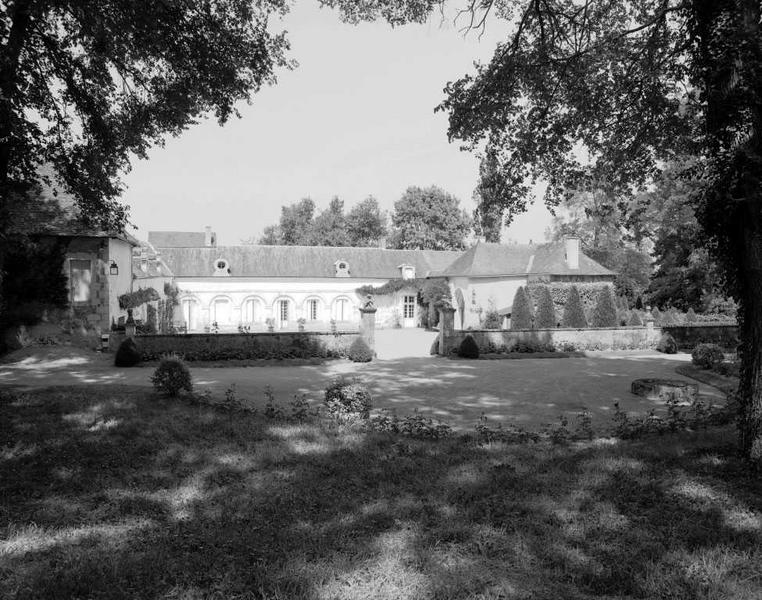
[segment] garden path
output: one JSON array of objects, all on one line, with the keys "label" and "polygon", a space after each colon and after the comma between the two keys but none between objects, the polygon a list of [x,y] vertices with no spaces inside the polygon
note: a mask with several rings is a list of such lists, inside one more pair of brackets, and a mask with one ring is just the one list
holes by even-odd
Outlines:
[{"label": "garden path", "polygon": [[[474,360],[403,356],[377,360],[363,364],[339,360],[316,365],[294,366],[286,364],[251,367],[191,367],[196,390],[209,390],[215,398],[222,398],[226,389],[234,384],[237,396],[256,406],[264,406],[264,387],[270,385],[278,402],[287,406],[294,394],[306,393],[312,401],[319,401],[328,380],[340,374],[364,378],[372,390],[375,407],[394,409],[399,415],[410,414],[415,410],[445,420],[458,429],[471,429],[483,411],[491,422],[510,422],[535,428],[547,423],[557,422],[561,413],[572,418],[585,407],[592,413],[594,426],[600,430],[610,426],[614,402],[618,402],[623,410],[645,414],[652,408],[663,410],[659,403],[630,394],[630,384],[635,378],[654,377],[689,380],[675,373],[675,367],[690,360],[688,353],[669,356],[653,352],[590,352],[583,358],[502,360]],[[117,369],[111,366],[111,355],[81,353],[70,357],[27,358],[14,363],[0,364],[0,386],[10,385],[25,388],[59,385],[119,384],[149,386],[152,368]],[[700,383],[700,393],[719,404],[725,397],[713,387]]]}]

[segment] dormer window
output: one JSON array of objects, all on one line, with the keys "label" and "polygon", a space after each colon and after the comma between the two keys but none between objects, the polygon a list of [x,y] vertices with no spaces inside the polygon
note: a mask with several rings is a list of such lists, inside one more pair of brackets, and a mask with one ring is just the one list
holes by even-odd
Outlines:
[{"label": "dormer window", "polygon": [[230,269],[229,264],[227,260],[223,258],[218,258],[214,264],[214,276],[226,276],[230,275]]},{"label": "dormer window", "polygon": [[403,264],[398,267],[401,271],[402,279],[405,280],[410,280],[415,279],[415,267],[411,265],[407,264]]},{"label": "dormer window", "polygon": [[349,267],[348,263],[344,260],[339,260],[334,263],[335,269],[335,277],[349,277],[350,275]]}]

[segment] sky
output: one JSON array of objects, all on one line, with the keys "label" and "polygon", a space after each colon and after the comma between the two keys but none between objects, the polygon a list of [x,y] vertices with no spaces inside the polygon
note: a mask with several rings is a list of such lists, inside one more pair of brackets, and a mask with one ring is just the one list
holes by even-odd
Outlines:
[{"label": "sky", "polygon": [[[473,71],[473,61],[488,61],[505,30],[505,23],[490,22],[481,40],[474,31],[465,36],[458,25],[435,14],[427,24],[393,28],[384,23],[342,24],[337,13],[302,0],[282,21],[292,46],[289,57],[299,62],[295,70],[280,70],[277,84],[257,92],[250,105],[241,102],[238,108],[242,116],[220,127],[214,119],[205,120],[150,152],[148,160],[136,160],[124,180],[127,188],[123,196],[140,240],[151,230],[201,231],[208,225],[217,232],[219,245],[233,245],[261,234],[264,227],[278,222],[281,207],[311,196],[320,211],[336,195],[345,201],[345,210],[369,195],[376,197],[382,209],[390,211],[407,187],[436,185],[455,195],[470,214],[473,209],[472,193],[478,178],[478,158],[447,141],[447,114],[433,110],[443,100],[445,84]],[[517,218],[503,236],[503,241],[542,241],[551,217],[540,200],[528,213]]]}]

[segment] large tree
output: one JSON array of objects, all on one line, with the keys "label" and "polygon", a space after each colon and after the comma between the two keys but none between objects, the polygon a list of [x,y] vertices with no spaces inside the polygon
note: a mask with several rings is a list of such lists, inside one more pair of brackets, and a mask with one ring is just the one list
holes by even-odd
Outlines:
[{"label": "large tree", "polygon": [[349,211],[346,218],[346,225],[351,245],[363,247],[368,246],[377,246],[385,240],[387,234],[386,215],[379,207],[378,202],[373,196],[368,196]]},{"label": "large tree", "polygon": [[[549,182],[545,202],[556,205],[568,187],[587,167],[621,192],[648,184],[662,162],[682,153],[701,157],[696,169],[702,182],[698,194],[699,222],[713,253],[723,268],[727,292],[739,301],[742,341],[739,430],[742,450],[751,461],[762,464],[762,29],[760,0],[487,0],[463,3],[478,25],[487,10],[512,21],[512,31],[496,51],[491,61],[446,87],[447,96],[440,108],[449,112],[449,135],[476,149],[483,144],[498,156],[506,181],[542,176]],[[340,6],[348,19],[382,17],[392,20],[419,20],[438,3],[424,0],[368,0],[358,4],[342,0],[324,0],[325,4]],[[521,199],[500,200],[509,218],[523,207]]]},{"label": "large tree", "polygon": [[460,207],[457,198],[435,186],[424,188],[410,186],[395,204],[392,216],[392,226],[391,247],[401,249],[459,250],[465,248],[466,239],[471,225],[471,219]]},{"label": "large tree", "polygon": [[346,217],[344,213],[344,202],[335,196],[330,202],[328,207],[317,216],[312,224],[310,240],[311,245],[328,246],[346,246],[350,245],[350,238],[347,231]]},{"label": "large tree", "polygon": [[131,0],[11,0],[0,3],[0,290],[8,248],[14,233],[14,219],[19,205],[36,196],[44,186],[68,192],[75,198],[83,221],[94,226],[119,230],[125,225],[128,209],[117,202],[121,189],[119,175],[129,168],[131,156],[144,157],[151,146],[162,143],[166,135],[177,135],[204,115],[213,115],[221,124],[236,114],[235,103],[247,99],[263,85],[273,81],[275,68],[288,64],[283,55],[288,46],[283,35],[270,32],[268,16],[286,11],[284,0],[217,0],[213,2],[150,2]]}]

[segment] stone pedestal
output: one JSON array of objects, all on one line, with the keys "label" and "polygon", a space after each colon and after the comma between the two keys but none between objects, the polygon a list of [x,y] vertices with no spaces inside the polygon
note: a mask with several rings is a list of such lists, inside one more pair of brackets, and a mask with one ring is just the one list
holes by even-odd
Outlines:
[{"label": "stone pedestal", "polygon": [[439,354],[442,356],[448,356],[452,344],[452,340],[454,333],[454,316],[456,309],[450,306],[444,306],[439,309],[440,314],[439,325],[440,330],[439,337]]},{"label": "stone pedestal", "polygon": [[366,343],[371,350],[375,353],[375,317],[377,310],[375,307],[361,307],[360,310],[361,315],[359,329],[360,336]]}]

